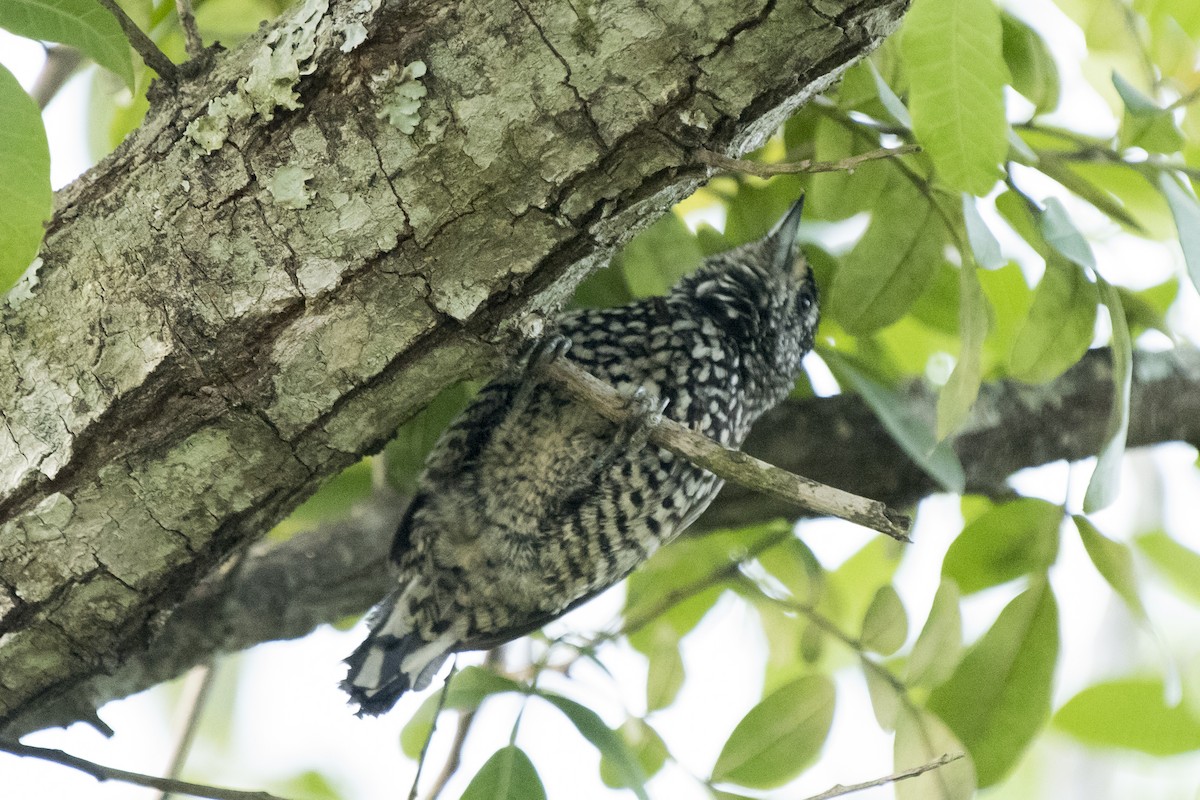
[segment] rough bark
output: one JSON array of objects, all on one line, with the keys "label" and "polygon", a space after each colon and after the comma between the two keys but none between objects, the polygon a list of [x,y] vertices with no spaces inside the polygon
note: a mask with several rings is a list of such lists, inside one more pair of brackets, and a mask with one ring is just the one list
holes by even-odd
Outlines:
[{"label": "rough bark", "polygon": [[[18,734],[91,717],[102,704],[176,677],[192,666],[264,641],[302,636],[316,626],[363,612],[389,588],[393,579],[385,556],[406,499],[383,491],[359,505],[348,518],[296,536],[283,544],[257,543],[237,570],[208,577],[180,604],[147,650],[132,654],[112,675],[98,675],[11,722],[7,733]],[[1005,480],[1017,470],[1063,459],[1072,460],[1095,454],[1104,443],[1111,392],[1110,353],[1097,349],[1055,382],[1042,386],[1002,383],[985,385],[970,419],[953,441],[967,476],[967,491],[995,496],[1007,493]],[[854,395],[788,402],[759,422],[745,449],[802,475],[818,475],[828,482],[904,508],[939,489],[895,444],[867,406]],[[1129,443],[1132,448],[1179,440],[1200,446],[1200,350],[1181,349],[1168,353],[1136,354]],[[728,485],[693,530],[749,524],[792,513]],[[917,387],[908,393],[913,410],[933,416],[936,399]]]},{"label": "rough bark", "polygon": [[13,292],[0,318],[0,409],[0,726],[107,671],[144,646],[174,604],[234,550],[271,526],[327,477],[371,450],[444,386],[494,368],[512,319],[553,310],[587,271],[707,175],[692,155],[700,146],[737,155],[762,142],[783,118],[896,27],[907,0],[640,0],[636,2],[308,0],[178,89],[158,86],[146,123],[113,155],[59,195],[35,277]]}]

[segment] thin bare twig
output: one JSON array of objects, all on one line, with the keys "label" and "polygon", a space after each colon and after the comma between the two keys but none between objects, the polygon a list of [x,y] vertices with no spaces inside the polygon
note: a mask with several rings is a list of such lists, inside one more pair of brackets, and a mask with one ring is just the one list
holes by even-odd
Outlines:
[{"label": "thin bare twig", "polygon": [[111,780],[151,788],[178,794],[217,800],[286,800],[278,796],[259,791],[245,791],[193,783],[131,772],[102,765],[77,757],[56,749],[36,747],[16,742],[0,740],[0,751],[23,757],[32,757],[69,767],[87,773],[101,782]]},{"label": "thin bare twig", "polygon": [[467,736],[475,718],[477,709],[469,709],[460,712],[454,739],[451,745],[451,750],[441,771],[426,795],[426,800],[437,800],[450,779],[457,771],[461,764],[461,755]]},{"label": "thin bare twig", "polygon": [[948,753],[931,762],[869,781],[847,786],[837,785],[822,793],[805,799],[806,800],[829,800],[833,798],[915,777],[925,773],[942,767],[964,757],[964,753],[949,754]]},{"label": "thin bare twig", "polygon": [[906,144],[893,148],[884,148],[852,156],[836,161],[816,161],[809,159],[796,162],[764,163],[749,160],[732,158],[714,151],[702,149],[696,153],[696,158],[699,162],[723,171],[738,172],[764,178],[782,174],[815,173],[841,171],[852,171],[865,162],[896,157],[921,151],[920,145]]},{"label": "thin bare twig", "polygon": [[170,83],[177,83],[179,76],[178,68],[163,52],[137,25],[117,3],[116,0],[99,0],[100,3],[114,15],[134,49],[148,66],[156,72],[164,80]]},{"label": "thin bare twig", "polygon": [[[214,664],[202,664],[189,673],[185,682],[185,691],[190,688],[190,696],[185,699],[187,711],[172,758],[167,770],[166,777],[176,779],[181,775],[199,727],[199,723],[213,684],[216,670]],[[168,800],[172,793],[164,789],[158,800]]]},{"label": "thin bare twig", "polygon": [[[860,524],[903,542],[910,542],[908,534],[912,522],[908,517],[878,501],[867,499],[788,472],[737,450],[727,448],[676,421],[664,417],[649,425],[649,441],[676,454],[726,480],[765,494],[793,505]],[[636,413],[616,389],[564,358],[558,358],[542,366],[546,375],[561,384],[571,393],[609,420],[618,423],[627,421]]]},{"label": "thin bare twig", "polygon": [[1200,88],[1196,88],[1180,97],[1165,108],[1164,112],[1173,111],[1177,109],[1191,104],[1200,98]]},{"label": "thin bare twig", "polygon": [[456,658],[452,663],[451,668],[440,693],[437,705],[434,712],[429,733],[423,745],[418,758],[417,769],[408,798],[408,800],[417,800],[420,777],[431,742],[436,731],[438,717],[444,709],[450,686],[456,672],[457,667]]},{"label": "thin bare twig", "polygon": [[55,45],[46,48],[46,61],[38,75],[30,93],[40,109],[44,110],[82,63],[83,59],[82,53],[76,48],[63,45]]},{"label": "thin bare twig", "polygon": [[175,0],[176,9],[181,27],[185,36],[185,46],[189,57],[196,58],[202,54],[204,47],[202,39],[199,33],[192,7],[191,0]]}]

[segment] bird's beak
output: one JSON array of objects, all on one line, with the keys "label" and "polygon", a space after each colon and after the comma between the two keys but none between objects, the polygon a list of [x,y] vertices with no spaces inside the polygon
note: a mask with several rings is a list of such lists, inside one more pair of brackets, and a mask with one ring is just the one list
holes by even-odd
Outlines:
[{"label": "bird's beak", "polygon": [[807,270],[807,266],[801,256],[797,265],[797,250],[796,239],[804,203],[804,196],[802,195],[768,235],[772,249],[772,268],[778,273],[786,274],[796,271],[798,277],[802,277]]}]

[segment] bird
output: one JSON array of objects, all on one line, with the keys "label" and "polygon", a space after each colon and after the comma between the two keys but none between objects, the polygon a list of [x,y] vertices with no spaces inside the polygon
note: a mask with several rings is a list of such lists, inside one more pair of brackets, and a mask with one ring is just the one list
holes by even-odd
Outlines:
[{"label": "bird", "polygon": [[[763,238],[706,258],[696,271],[682,278],[667,294],[610,307],[565,312],[550,332],[486,385],[444,432],[430,453],[389,551],[399,584],[368,616],[369,635],[347,659],[348,673],[342,685],[361,718],[388,712],[404,692],[425,689],[452,653],[493,648],[538,629],[611,586],[695,521],[723,486],[720,478],[637,435],[659,413],[731,448],[739,447],[756,419],[789,395],[813,342],[819,319],[817,285],[796,240],[803,207],[802,196]],[[562,357],[614,386],[637,411],[623,426],[609,421],[540,372],[540,364]]]}]

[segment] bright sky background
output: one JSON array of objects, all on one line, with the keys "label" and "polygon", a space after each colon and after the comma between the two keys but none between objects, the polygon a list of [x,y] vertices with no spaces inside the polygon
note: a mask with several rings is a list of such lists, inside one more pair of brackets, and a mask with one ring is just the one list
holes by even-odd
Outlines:
[{"label": "bright sky background", "polygon": [[[245,789],[274,789],[269,784],[312,768],[330,776],[344,797],[359,800],[406,798],[414,766],[398,753],[398,732],[426,695],[407,695],[393,713],[376,720],[356,720],[336,684],[344,675],[340,660],[362,639],[362,626],[346,633],[323,628],[303,640],[266,645],[223,663],[204,726],[228,747],[214,752],[203,735],[190,760],[196,780]],[[727,596],[683,646],[688,679],[676,705],[654,715],[654,724],[679,760],[700,774],[713,763],[724,737],[759,696],[761,668],[764,646],[745,606]],[[1068,534],[1052,578],[1060,598],[1064,643],[1054,698],[1057,704],[1100,677],[1126,674],[1137,664],[1161,665],[1153,639],[1139,631],[1091,566],[1076,536]],[[1171,445],[1127,457],[1120,501],[1093,519],[1103,532],[1118,538],[1164,525],[1184,543],[1200,550],[1200,485],[1192,447]],[[1038,763],[1023,765],[1033,786],[1051,786],[1043,796],[1061,798],[1197,797],[1195,784],[1180,777],[1200,775],[1200,756],[1156,759],[1093,753],[1060,738],[1049,778]],[[158,689],[103,707],[101,717],[118,732],[110,741],[84,725],[27,736],[27,743],[58,748],[115,767],[159,775],[167,768],[175,741],[169,709],[175,689]],[[838,708],[825,757],[785,792],[798,800],[836,785],[868,780],[891,772],[891,737],[878,729],[860,675],[854,669],[839,677]],[[518,741],[533,757],[551,798],[589,798],[579,787],[592,785],[598,756],[557,712],[530,705]],[[912,550],[895,582],[917,633],[932,601],[942,557],[956,529],[957,499],[939,495],[922,504]],[[1059,62],[1067,105],[1056,115],[1078,127],[1080,120],[1096,120],[1095,134],[1111,133],[1107,105],[1083,81],[1077,65],[1084,52],[1083,38],[1052,4],[1039,0],[1006,4],[1047,36]],[[157,793],[120,784],[100,784],[82,773],[38,761],[0,755],[0,796],[7,800],[125,800],[157,797]],[[1087,206],[1065,198],[1074,219],[1093,236],[1101,272],[1124,283],[1155,284],[1179,268],[1178,246],[1149,243],[1115,232]],[[72,80],[47,109],[54,186],[61,187],[88,166],[84,116],[89,74]],[[611,724],[623,719],[623,707],[640,712],[645,678],[642,659],[626,647],[605,652],[622,693],[613,696],[609,678],[580,669],[574,684],[547,678],[547,684],[571,696],[582,685],[608,700],[599,708]],[[1146,600],[1161,635],[1190,660],[1200,649],[1200,612],[1163,593],[1149,592]],[[1024,472],[1012,480],[1020,492],[1059,503],[1067,491],[1077,511],[1091,468],[1089,462],[1070,469],[1062,463]],[[820,520],[800,526],[805,540],[830,568],[867,542],[870,534],[846,523]],[[477,725],[468,744],[463,774],[467,779],[494,750],[506,743],[517,700],[501,699],[486,712],[498,725]],[[0,60],[28,88],[42,65],[41,47],[0,32]],[[556,624],[586,631],[602,628],[618,615],[623,594],[619,587]],[[971,601],[965,608],[969,639],[981,632],[1016,591],[1002,586]],[[709,795],[679,770],[667,769],[649,785],[652,797],[688,800]],[[1185,282],[1172,320],[1200,320],[1196,292]],[[440,770],[451,725],[434,742],[428,770]],[[881,788],[854,795],[862,800],[891,798],[891,788]],[[1008,240],[1008,255],[1025,259],[1030,255]],[[600,792],[596,797],[632,797],[629,793]],[[1025,183],[1035,193],[1053,186]],[[1200,328],[1191,328],[1188,337],[1200,341]],[[451,799],[466,784],[452,784]]]}]

